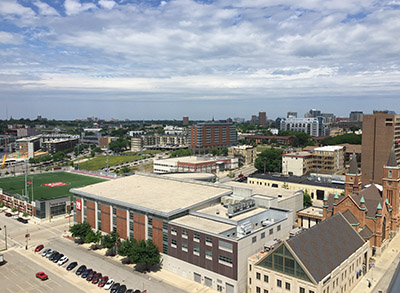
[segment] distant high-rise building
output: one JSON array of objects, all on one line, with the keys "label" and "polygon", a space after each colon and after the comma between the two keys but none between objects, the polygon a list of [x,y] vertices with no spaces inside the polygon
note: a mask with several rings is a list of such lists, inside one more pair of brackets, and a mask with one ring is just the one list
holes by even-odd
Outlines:
[{"label": "distant high-rise building", "polygon": [[335,115],[332,113],[321,113],[321,115],[319,115],[325,119],[325,123],[327,124],[331,124],[335,122]]},{"label": "distant high-rise building", "polygon": [[234,121],[230,118],[227,118],[226,121],[227,123],[231,123]]},{"label": "distant high-rise building", "polygon": [[266,112],[259,112],[258,120],[258,124],[262,126],[266,126],[267,124],[267,119]]},{"label": "distant high-rise building", "polygon": [[37,115],[37,120],[40,121],[42,120],[42,116],[41,115]]},{"label": "distant high-rise building", "polygon": [[321,111],[316,109],[312,109],[303,116],[306,118],[315,118],[321,116]]},{"label": "distant high-rise building", "polygon": [[361,111],[351,111],[349,117],[351,122],[361,122],[363,117],[363,112]]},{"label": "distant high-rise building", "polygon": [[250,122],[254,124],[258,124],[258,119],[257,115],[252,115],[251,118]]},{"label": "distant high-rise building", "polygon": [[400,131],[395,130],[400,128],[400,114],[391,114],[387,111],[374,111],[373,115],[363,115],[362,140],[362,156],[361,160],[362,178],[362,182],[365,184],[372,182],[380,184],[382,182],[383,174],[383,169],[387,161],[387,155],[393,146],[398,164],[400,161]]},{"label": "distant high-rise building", "polygon": [[324,117],[319,117],[317,118],[282,118],[280,121],[280,130],[286,130],[291,131],[304,132],[311,136],[317,137],[320,136],[324,136],[329,135],[329,128],[324,122]]},{"label": "distant high-rise building", "polygon": [[184,118],[183,116],[183,124],[184,126],[188,126],[189,124],[189,117],[185,116]]},{"label": "distant high-rise building", "polygon": [[190,127],[190,135],[189,133],[190,140],[189,144],[191,149],[195,154],[199,154],[208,153],[213,148],[221,149],[230,147],[237,144],[237,134],[236,129],[231,123],[211,122],[201,123]]},{"label": "distant high-rise building", "polygon": [[297,118],[297,112],[295,111],[291,111],[287,112],[287,118]]}]

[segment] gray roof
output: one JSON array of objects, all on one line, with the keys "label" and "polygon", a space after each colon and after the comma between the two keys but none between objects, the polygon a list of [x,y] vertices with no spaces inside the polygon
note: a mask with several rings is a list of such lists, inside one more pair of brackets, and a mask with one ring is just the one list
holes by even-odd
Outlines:
[{"label": "gray roof", "polygon": [[392,148],[390,153],[389,156],[386,166],[389,167],[398,167],[395,153],[393,148]]},{"label": "gray roof", "polygon": [[372,184],[367,187],[361,190],[358,195],[356,194],[351,195],[355,202],[360,206],[360,201],[362,197],[364,197],[366,209],[367,209],[367,216],[370,217],[376,217],[377,209],[377,207],[379,203],[383,206],[382,197],[382,192],[377,188],[375,184]]},{"label": "gray roof", "polygon": [[352,174],[358,175],[359,173],[358,165],[355,153],[353,151],[353,154],[352,159],[350,163],[349,172],[347,173]]},{"label": "gray roof", "polygon": [[365,225],[359,233],[362,238],[367,239],[371,238],[374,234],[373,233],[369,228],[369,227]]},{"label": "gray roof", "polygon": [[364,240],[360,236],[349,224],[341,213],[338,213],[314,226],[308,230],[288,240],[286,244],[292,249],[295,254],[318,284],[322,280],[336,268],[345,260],[365,244]]},{"label": "gray roof", "polygon": [[343,215],[346,219],[351,225],[358,225],[360,224],[359,221],[349,209],[347,210],[343,213]]}]

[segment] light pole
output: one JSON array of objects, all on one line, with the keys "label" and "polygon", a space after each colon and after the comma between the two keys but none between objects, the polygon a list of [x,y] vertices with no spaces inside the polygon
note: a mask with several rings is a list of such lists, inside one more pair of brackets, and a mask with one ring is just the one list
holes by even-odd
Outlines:
[{"label": "light pole", "polygon": [[5,233],[5,248],[7,251],[7,230],[6,225],[4,225]]}]

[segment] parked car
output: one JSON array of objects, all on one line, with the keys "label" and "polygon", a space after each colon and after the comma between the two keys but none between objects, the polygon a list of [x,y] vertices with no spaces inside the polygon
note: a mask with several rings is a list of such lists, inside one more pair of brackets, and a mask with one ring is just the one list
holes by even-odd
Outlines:
[{"label": "parked car", "polygon": [[74,262],[72,262],[67,266],[66,270],[69,271],[70,271],[75,268],[78,264],[75,260]]},{"label": "parked car", "polygon": [[104,287],[106,283],[107,283],[109,278],[107,277],[109,276],[103,276],[99,282],[98,285],[98,287]]},{"label": "parked car", "polygon": [[44,250],[41,254],[42,257],[45,257],[49,251],[52,251],[50,250],[52,249],[48,248]]},{"label": "parked car", "polygon": [[66,263],[69,259],[67,256],[64,256],[60,258],[60,260],[56,263],[60,266],[61,266]]},{"label": "parked car", "polygon": [[38,272],[37,274],[36,272],[36,277],[42,280],[43,281],[48,279],[48,276],[43,272]]},{"label": "parked car", "polygon": [[109,290],[112,286],[114,284],[114,280],[113,279],[109,279],[104,286],[104,287],[105,290]]},{"label": "parked car", "polygon": [[21,222],[25,224],[29,223],[28,222],[28,220],[26,219],[22,219]]},{"label": "parked car", "polygon": [[97,273],[93,276],[92,283],[92,284],[96,284],[102,279],[102,275],[101,273]]},{"label": "parked car", "polygon": [[110,293],[116,293],[120,287],[120,283],[114,283],[111,288],[110,291]]},{"label": "parked car", "polygon": [[6,215],[4,216],[11,217],[12,217],[12,214],[8,212],[4,214]]},{"label": "parked car", "polygon": [[92,269],[87,269],[86,271],[82,273],[81,277],[83,278],[87,278],[87,277],[92,271]]},{"label": "parked car", "polygon": [[47,257],[45,258],[49,258],[52,254],[54,251],[55,250],[50,249],[49,250],[45,256]]},{"label": "parked car", "polygon": [[127,289],[126,285],[121,285],[117,291],[117,293],[125,293]]},{"label": "parked car", "polygon": [[35,252],[37,252],[41,251],[44,247],[45,246],[41,244],[39,245],[35,248]]},{"label": "parked car", "polygon": [[93,278],[96,273],[97,275],[97,272],[96,271],[92,271],[87,275],[86,280],[88,281],[92,281]]},{"label": "parked car", "polygon": [[129,289],[124,293],[134,293],[133,289]]},{"label": "parked car", "polygon": [[52,250],[52,252],[48,257],[46,256],[49,260],[53,260],[55,256],[59,254],[58,252],[54,250],[53,252]]},{"label": "parked car", "polygon": [[85,265],[81,265],[78,269],[77,268],[76,275],[78,275],[78,276],[85,272],[87,268]]},{"label": "parked car", "polygon": [[65,254],[61,254],[61,253],[57,255],[53,260],[54,263],[58,263],[58,262],[64,255]]}]

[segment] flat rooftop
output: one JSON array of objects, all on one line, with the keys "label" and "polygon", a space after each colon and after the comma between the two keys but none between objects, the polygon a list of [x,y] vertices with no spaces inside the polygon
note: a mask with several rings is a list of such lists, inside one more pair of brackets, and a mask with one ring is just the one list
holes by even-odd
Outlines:
[{"label": "flat rooftop", "polygon": [[308,215],[314,217],[322,217],[323,215],[323,208],[319,207],[311,206],[309,207],[304,209],[297,212],[298,215]]},{"label": "flat rooftop", "polygon": [[179,180],[157,175],[143,174],[137,174],[80,188],[70,190],[72,193],[106,201],[112,201],[116,204],[127,206],[138,209],[147,209],[153,212],[167,216],[168,213],[178,212],[203,202],[226,195],[231,194],[231,189],[212,184],[190,180]]},{"label": "flat rooftop", "polygon": [[215,206],[210,206],[196,211],[196,212],[208,215],[211,215],[218,218],[223,219],[228,219],[234,221],[240,221],[244,219],[248,218],[263,212],[267,209],[263,208],[258,208],[252,209],[237,215],[233,216],[230,218],[226,215],[227,211],[227,207],[226,209],[223,205],[213,205]]},{"label": "flat rooftop", "polygon": [[164,159],[155,160],[156,164],[158,162],[171,162],[176,163],[174,162],[190,163],[194,164],[205,163],[209,163],[221,160],[228,159],[230,158],[225,157],[213,157],[195,156],[188,156],[184,157],[180,157]]},{"label": "flat rooftop", "polygon": [[253,184],[237,182],[227,182],[222,185],[229,186],[239,188],[244,188],[251,189],[252,191],[252,195],[255,197],[264,196],[268,196],[279,197],[279,199],[283,199],[291,197],[295,195],[295,191],[290,190],[282,188],[275,188],[266,186],[262,186]]},{"label": "flat rooftop", "polygon": [[314,151],[329,151],[334,152],[332,151],[340,150],[344,148],[343,146],[323,146],[325,147],[320,147],[314,148]]},{"label": "flat rooftop", "polygon": [[190,215],[189,215],[173,220],[172,223],[173,223],[189,227],[194,228],[197,230],[201,230],[217,234],[219,234],[223,233],[232,229],[236,229],[236,225],[225,223],[218,222],[214,220],[208,219],[201,217]]},{"label": "flat rooftop", "polygon": [[307,151],[301,151],[299,152],[294,152],[290,153],[282,154],[282,156],[287,157],[311,157],[312,155],[313,154]]},{"label": "flat rooftop", "polygon": [[186,173],[163,173],[159,175],[161,176],[173,178],[189,179],[198,180],[206,180],[210,179],[210,180],[216,177],[216,175],[212,173],[203,173],[190,172]]}]

